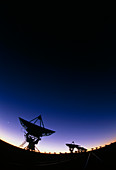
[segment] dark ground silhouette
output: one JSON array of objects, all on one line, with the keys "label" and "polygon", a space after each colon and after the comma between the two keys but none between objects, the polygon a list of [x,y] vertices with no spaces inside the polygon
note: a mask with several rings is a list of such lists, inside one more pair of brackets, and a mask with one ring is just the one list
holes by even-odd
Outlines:
[{"label": "dark ground silhouette", "polygon": [[97,169],[102,170],[107,168],[108,169],[115,169],[116,163],[115,157],[116,151],[116,142],[99,149],[88,152],[83,153],[79,153],[57,154],[47,154],[34,152],[18,148],[0,140],[0,157],[1,167],[7,168],[18,169],[49,169],[47,168],[54,169],[80,169]]}]

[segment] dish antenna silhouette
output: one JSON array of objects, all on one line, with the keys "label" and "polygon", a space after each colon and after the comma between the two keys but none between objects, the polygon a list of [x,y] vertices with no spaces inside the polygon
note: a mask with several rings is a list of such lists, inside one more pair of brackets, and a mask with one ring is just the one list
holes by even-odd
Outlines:
[{"label": "dish antenna silhouette", "polygon": [[86,152],[88,150],[86,148],[82,147],[81,146],[74,143],[74,142],[73,140],[71,144],[67,144],[65,145],[69,147],[69,150],[72,154],[74,150],[75,148],[79,151],[77,152]]},{"label": "dish antenna silhouette", "polygon": [[[41,139],[41,137],[45,136],[49,136],[54,133],[55,133],[55,131],[45,128],[44,125],[41,115],[39,115],[39,116],[35,118],[30,121],[24,120],[24,119],[19,117],[20,122],[23,127],[26,131],[24,135],[26,139],[20,146],[21,147],[27,142],[29,143],[27,147],[28,150],[35,150],[36,147],[37,151],[38,150],[36,146],[35,148],[35,143],[36,144],[38,144],[38,143]],[[38,120],[40,121],[40,125],[35,124]]]}]

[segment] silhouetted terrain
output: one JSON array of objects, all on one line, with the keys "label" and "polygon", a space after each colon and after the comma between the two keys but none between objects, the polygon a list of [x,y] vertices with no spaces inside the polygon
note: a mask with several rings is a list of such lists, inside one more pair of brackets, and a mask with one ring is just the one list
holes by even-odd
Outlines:
[{"label": "silhouetted terrain", "polygon": [[32,168],[41,169],[48,169],[46,168],[55,169],[59,168],[68,169],[100,169],[115,169],[116,163],[115,165],[116,159],[115,160],[116,148],[116,142],[99,149],[92,151],[84,153],[63,154],[48,154],[33,152],[21,149],[4,142],[1,139],[0,141],[0,149],[1,167],[7,168],[18,169],[34,169]]}]

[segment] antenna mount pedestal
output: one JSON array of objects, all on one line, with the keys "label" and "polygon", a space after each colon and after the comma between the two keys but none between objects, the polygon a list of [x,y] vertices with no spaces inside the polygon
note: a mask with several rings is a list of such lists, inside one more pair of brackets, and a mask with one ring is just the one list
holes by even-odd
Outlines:
[{"label": "antenna mount pedestal", "polygon": [[26,142],[28,142],[29,143],[27,147],[28,150],[35,150],[35,145],[39,143],[38,142],[42,139],[40,138],[38,138],[34,137],[28,133],[24,136],[26,137]]}]

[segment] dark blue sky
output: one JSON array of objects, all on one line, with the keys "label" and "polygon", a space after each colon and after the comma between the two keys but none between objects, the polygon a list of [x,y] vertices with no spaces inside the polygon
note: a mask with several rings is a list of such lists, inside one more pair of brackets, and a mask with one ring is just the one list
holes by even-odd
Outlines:
[{"label": "dark blue sky", "polygon": [[75,22],[71,20],[70,23],[71,27],[67,27],[68,21],[57,20],[48,22],[47,17],[43,25],[42,19],[38,24],[36,18],[25,18],[26,16],[25,12],[19,16],[18,12],[14,14],[6,8],[2,12],[6,14],[1,20],[0,43],[0,137],[18,146],[24,140],[23,133],[18,118],[19,116],[29,121],[40,114],[41,114],[46,127],[57,131],[52,136],[43,138],[38,146],[41,151],[67,151],[68,149],[65,145],[65,143],[75,141],[75,143],[82,145],[89,148],[104,144],[115,139],[116,123],[116,108],[115,104],[116,100],[116,84],[115,43],[116,34],[115,31],[115,22],[111,16],[104,16],[97,18],[83,18],[78,16],[78,25],[76,26]]}]

